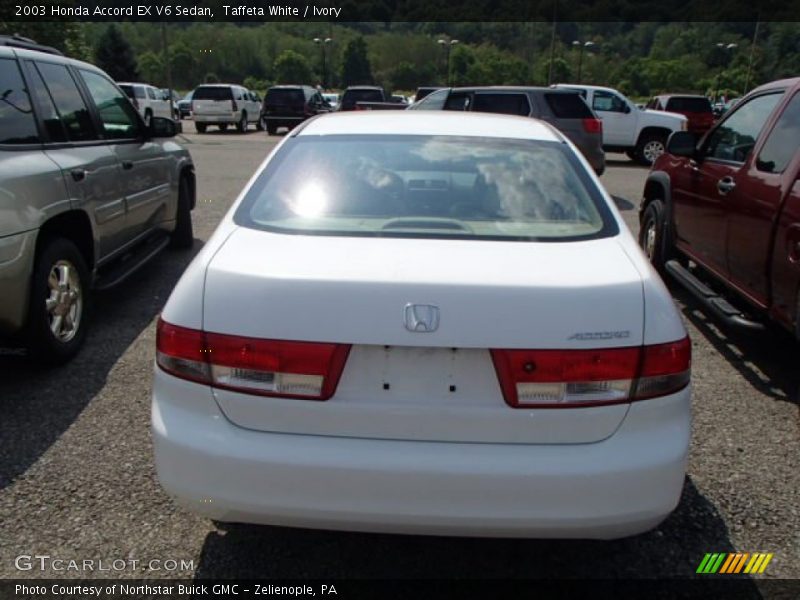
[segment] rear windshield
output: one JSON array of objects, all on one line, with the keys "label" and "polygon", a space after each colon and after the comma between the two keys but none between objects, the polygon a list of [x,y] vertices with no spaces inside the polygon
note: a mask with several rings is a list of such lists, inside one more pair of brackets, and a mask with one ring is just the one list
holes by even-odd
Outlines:
[{"label": "rear windshield", "polygon": [[347,108],[354,108],[357,102],[383,102],[384,98],[383,93],[379,90],[347,90],[344,94],[342,100],[342,107]]},{"label": "rear windshield", "polygon": [[666,108],[667,111],[690,112],[696,112],[700,113],[707,112],[712,112],[712,108],[710,102],[707,98],[675,97],[668,100]]},{"label": "rear windshield", "polygon": [[554,142],[447,136],[338,135],[334,136],[301,136],[288,140],[249,190],[234,218],[238,225],[283,233],[360,236],[409,237],[560,241],[605,237],[618,231],[602,196],[576,157],[565,145]]},{"label": "rear windshield", "polygon": [[582,96],[577,93],[544,93],[545,99],[552,112],[557,118],[574,119],[593,118],[594,116]]},{"label": "rear windshield", "polygon": [[119,85],[120,89],[130,98],[135,98],[134,90],[134,86],[130,85]]},{"label": "rear windshield", "polygon": [[268,90],[265,100],[266,104],[303,105],[305,102],[305,96],[303,90],[294,88],[296,89],[272,89]]},{"label": "rear windshield", "polygon": [[232,100],[232,92],[230,87],[199,87],[195,90],[192,100]]}]

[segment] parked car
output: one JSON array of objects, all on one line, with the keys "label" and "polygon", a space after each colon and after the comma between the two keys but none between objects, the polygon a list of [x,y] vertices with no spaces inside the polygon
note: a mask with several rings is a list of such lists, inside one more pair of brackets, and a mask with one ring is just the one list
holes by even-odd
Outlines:
[{"label": "parked car", "polygon": [[713,125],[715,118],[710,100],[706,97],[701,95],[673,94],[654,96],[648,103],[646,108],[659,111],[667,111],[687,116],[687,130],[698,135],[702,135]]},{"label": "parked car", "polygon": [[66,361],[76,354],[85,340],[92,289],[113,287],[170,244],[183,249],[193,245],[191,213],[195,203],[195,175],[190,153],[168,138],[178,132],[174,120],[152,115],[147,125],[122,90],[102,70],[27,40],[21,45],[15,37],[0,37],[0,89],[4,90],[0,107],[0,335],[8,341],[25,343],[33,357],[52,364]]},{"label": "parked car", "polygon": [[295,85],[278,85],[270,88],[265,96],[261,110],[261,118],[262,128],[267,130],[270,135],[275,135],[279,127],[286,127],[290,130],[303,121],[318,114],[330,112],[332,109],[318,90],[311,86]]},{"label": "parked car", "polygon": [[329,104],[331,109],[335,111],[338,107],[339,101],[339,93],[329,92],[331,93],[322,93],[323,99]]},{"label": "parked car", "polygon": [[338,109],[340,111],[358,110],[358,103],[384,103],[388,101],[383,88],[375,86],[350,86],[343,93]]},{"label": "parked car", "polygon": [[800,340],[800,77],[763,85],[749,94],[700,140],[690,133],[676,133],[670,138],[666,154],[657,161],[647,180],[640,212],[641,230],[640,242],[653,265],[688,288],[710,312],[729,325],[745,329],[761,329],[766,321],[773,321],[791,332]]},{"label": "parked car", "polygon": [[488,536],[614,538],[654,528],[677,506],[683,486],[690,435],[690,343],[675,305],[592,170],[560,132],[536,120],[502,115],[395,111],[334,114],[307,122],[279,145],[260,168],[177,285],[158,321],[152,421],[156,471],[162,487],[183,505],[215,520],[345,530]]},{"label": "parked car", "polygon": [[177,102],[178,111],[180,119],[187,118],[191,116],[191,106],[194,90],[192,90]]},{"label": "parked car", "polygon": [[617,90],[604,87],[570,84],[557,84],[556,88],[578,90],[603,123],[603,147],[608,152],[625,152],[631,159],[649,167],[656,158],[663,153],[667,139],[672,132],[686,130],[689,122],[685,116],[674,113],[636,108],[635,104]]},{"label": "parked car", "polygon": [[261,104],[256,100],[251,92],[242,86],[229,84],[205,84],[195,88],[192,100],[192,116],[198,133],[205,133],[209,125],[217,126],[221,131],[227,130],[228,126],[235,126],[240,133],[245,133],[250,123],[261,126],[260,114]]},{"label": "parked car", "polygon": [[120,82],[118,86],[123,90],[142,116],[146,124],[150,123],[151,119],[155,116],[163,118],[172,119],[173,115],[169,101],[164,98],[164,94],[160,89],[148,84]]},{"label": "parked car", "polygon": [[446,110],[502,113],[537,118],[550,123],[566,135],[580,150],[598,174],[603,174],[605,167],[605,155],[602,145],[602,123],[591,110],[578,92],[538,87],[491,86],[487,87],[442,88],[428,95],[422,100],[410,106],[408,110]]}]

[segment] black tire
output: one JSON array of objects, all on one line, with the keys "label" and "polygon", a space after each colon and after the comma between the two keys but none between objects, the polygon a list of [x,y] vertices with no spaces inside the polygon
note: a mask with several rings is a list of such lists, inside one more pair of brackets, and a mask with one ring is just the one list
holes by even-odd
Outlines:
[{"label": "black tire", "polygon": [[671,237],[668,233],[666,219],[666,209],[664,203],[660,198],[651,201],[643,213],[639,236],[639,243],[651,264],[663,275],[665,271],[664,264],[671,259],[674,252],[671,241]]},{"label": "black tire", "polygon": [[243,111],[240,119],[236,126],[239,133],[246,133],[248,128],[247,113]]},{"label": "black tire", "polygon": [[228,126],[227,123],[222,123],[218,125],[219,129],[219,130],[223,132],[227,130]]},{"label": "black tire", "polygon": [[[35,360],[49,364],[62,364],[75,356],[84,343],[88,321],[90,294],[90,275],[83,256],[73,242],[64,238],[51,238],[43,241],[35,259],[29,305],[27,339],[29,352]],[[67,285],[57,286],[62,276]],[[56,303],[54,308],[48,307],[49,300]]]},{"label": "black tire", "polygon": [[265,122],[263,118],[259,118],[257,122],[256,123],[256,127],[257,131],[264,131],[265,129]]},{"label": "black tire", "polygon": [[191,192],[189,184],[186,178],[182,177],[180,182],[176,216],[176,225],[170,237],[170,247],[176,249],[191,249],[194,243],[193,228],[191,214]]},{"label": "black tire", "polygon": [[276,125],[268,123],[266,127],[268,134],[268,135],[273,136],[277,134],[277,129],[278,129]]},{"label": "black tire", "polygon": [[195,128],[196,126],[197,133],[202,134],[206,132],[206,124],[204,123],[195,123]]},{"label": "black tire", "polygon": [[636,161],[643,166],[651,166],[655,160],[659,156],[665,152],[667,139],[665,135],[660,133],[648,133],[640,136],[639,140],[636,147],[635,152]]}]

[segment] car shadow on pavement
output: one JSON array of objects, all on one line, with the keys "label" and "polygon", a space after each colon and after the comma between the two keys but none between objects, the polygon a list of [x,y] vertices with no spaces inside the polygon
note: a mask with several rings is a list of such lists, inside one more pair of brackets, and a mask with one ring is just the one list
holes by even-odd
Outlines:
[{"label": "car shadow on pavement", "polygon": [[730,330],[703,309],[693,296],[676,283],[669,281],[670,291],[680,303],[684,316],[693,324],[714,347],[742,376],[755,389],[771,398],[790,402],[800,406],[800,345],[787,333],[772,326],[762,333],[743,333]]},{"label": "car shadow on pavement", "polygon": [[70,363],[57,367],[45,367],[28,360],[22,351],[4,348],[0,356],[0,412],[0,491],[25,473],[59,438],[71,425],[105,384],[109,372],[129,347],[150,324],[161,310],[172,289],[188,264],[204,244],[195,238],[193,249],[186,251],[165,251],[119,286],[93,296],[91,325],[82,351]]},{"label": "car shadow on pavement", "polygon": [[491,579],[530,578],[637,578],[693,577],[706,552],[734,552],[723,518],[714,507],[687,477],[679,507],[655,530],[636,536],[614,541],[497,539],[493,538],[457,538],[351,533],[243,525],[223,525],[206,536],[195,578],[366,579],[446,579],[469,578]]}]

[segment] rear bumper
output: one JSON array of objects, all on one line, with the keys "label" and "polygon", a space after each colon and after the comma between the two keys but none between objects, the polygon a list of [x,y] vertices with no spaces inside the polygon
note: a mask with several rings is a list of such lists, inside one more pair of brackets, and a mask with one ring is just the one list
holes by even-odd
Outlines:
[{"label": "rear bumper", "polygon": [[211,114],[203,114],[193,113],[193,119],[196,123],[217,124],[223,123],[226,124],[237,124],[241,118],[241,113]]},{"label": "rear bumper", "polygon": [[184,506],[211,518],[227,521],[342,530],[425,534],[609,539],[631,535],[653,528],[676,507],[683,484],[690,433],[690,389],[670,396],[633,404],[616,434],[599,443],[564,445],[484,444],[399,441],[266,433],[244,429],[231,424],[219,411],[209,388],[177,379],[156,369],[153,397],[152,427],[158,476],[164,489]]}]

